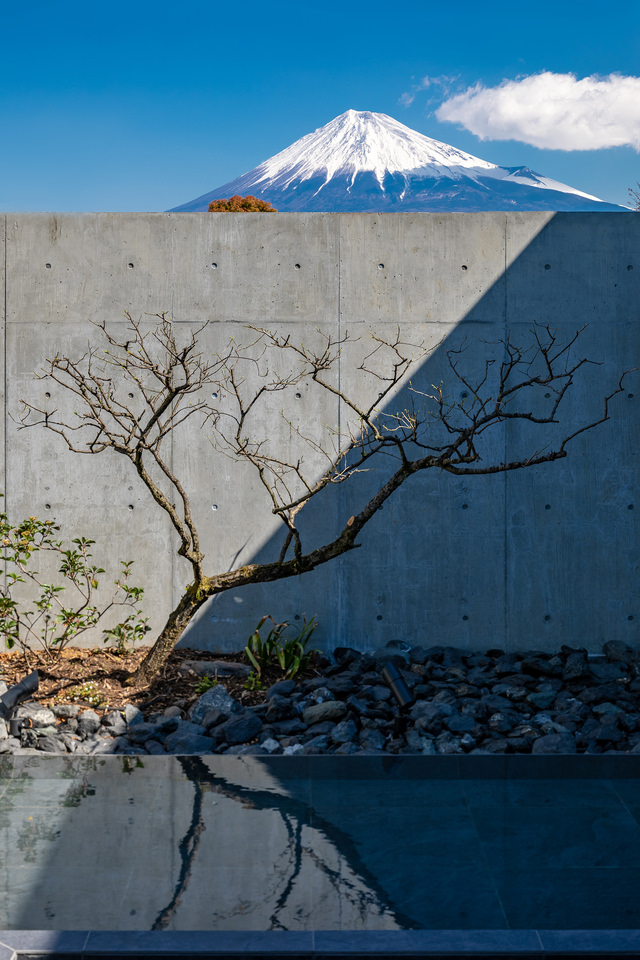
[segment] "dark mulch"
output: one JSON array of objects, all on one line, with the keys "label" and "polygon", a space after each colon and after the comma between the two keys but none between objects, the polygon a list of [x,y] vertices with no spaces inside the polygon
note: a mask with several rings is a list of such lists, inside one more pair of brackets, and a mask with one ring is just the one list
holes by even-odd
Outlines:
[{"label": "dark mulch", "polygon": [[[156,712],[174,704],[186,710],[202,691],[202,677],[180,674],[179,666],[185,660],[244,662],[243,653],[223,654],[184,649],[174,650],[164,666],[150,684],[138,687],[128,686],[126,682],[150,647],[142,647],[121,656],[110,649],[85,649],[68,647],[54,660],[49,660],[44,653],[31,653],[28,658],[21,652],[0,653],[0,678],[10,687],[33,670],[38,669],[40,681],[39,689],[32,699],[48,707],[58,704],[75,703],[98,712],[123,708],[126,703],[132,703],[146,712]],[[246,706],[263,702],[269,685],[282,678],[280,670],[268,670],[263,673],[264,685],[261,690],[246,690],[244,681],[225,678],[224,684],[229,693]]]}]

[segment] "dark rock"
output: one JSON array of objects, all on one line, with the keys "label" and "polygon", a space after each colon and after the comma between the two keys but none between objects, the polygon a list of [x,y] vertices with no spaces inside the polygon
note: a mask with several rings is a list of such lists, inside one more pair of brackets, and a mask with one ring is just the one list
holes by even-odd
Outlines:
[{"label": "dark rock", "polygon": [[262,721],[253,713],[248,712],[244,714],[230,719],[217,728],[228,744],[238,744],[245,743],[255,738],[260,732],[263,726]]},{"label": "dark rock", "polygon": [[360,747],[366,750],[382,750],[385,744],[386,738],[383,732],[377,729],[363,729],[359,736]]},{"label": "dark rock", "polygon": [[36,745],[37,749],[43,752],[59,754],[67,753],[67,749],[63,739],[55,735],[48,735],[46,736],[38,737]]},{"label": "dark rock", "polygon": [[144,715],[140,709],[131,704],[126,704],[125,706],[124,715],[126,723],[130,727],[136,724],[144,721]]},{"label": "dark rock", "polygon": [[294,714],[295,710],[291,699],[287,696],[276,693],[269,698],[265,715],[265,719],[267,723],[275,722],[291,718]]},{"label": "dark rock", "polygon": [[612,640],[605,643],[602,649],[608,661],[613,662],[621,662],[625,664],[630,664],[638,659],[638,651],[622,641]]},{"label": "dark rock", "polygon": [[517,722],[514,718],[505,713],[498,712],[489,717],[488,723],[489,729],[497,733],[505,734],[511,731]]},{"label": "dark rock", "polygon": [[127,725],[125,720],[120,711],[114,710],[103,715],[102,720],[102,725],[108,729],[111,735],[115,736],[120,735],[125,733],[127,729]]},{"label": "dark rock", "polygon": [[328,736],[325,734],[314,737],[310,740],[303,743],[303,753],[309,755],[319,753],[325,753],[329,747],[330,741]]},{"label": "dark rock", "polygon": [[385,701],[391,698],[391,691],[387,686],[377,685],[361,689],[360,694],[374,701]]},{"label": "dark rock", "polygon": [[76,704],[61,704],[55,705],[51,708],[57,718],[76,718],[80,711],[80,707]]},{"label": "dark rock", "polygon": [[609,714],[617,715],[623,713],[622,708],[608,701],[606,701],[594,705],[592,709],[594,714],[598,716],[603,716]]},{"label": "dark rock", "polygon": [[101,720],[99,716],[95,711],[88,709],[79,714],[78,719],[78,732],[81,737],[85,738],[91,736],[99,730],[101,726]]},{"label": "dark rock", "polygon": [[[517,703],[524,701],[528,696],[528,691],[526,686],[522,685],[499,684],[491,690],[493,694],[504,695],[510,702]],[[497,689],[499,687],[502,689]]]},{"label": "dark rock", "polygon": [[589,667],[586,649],[570,653],[565,662],[562,674],[564,682],[571,682],[589,676]]},{"label": "dark rock", "polygon": [[184,660],[178,668],[178,672],[185,675],[190,673],[205,677],[209,677],[213,679],[222,679],[232,677],[244,680],[251,674],[251,668],[249,665],[232,661],[218,661]]},{"label": "dark rock", "polygon": [[552,690],[547,690],[545,691],[532,692],[526,695],[526,700],[539,710],[543,710],[549,708],[554,702],[556,698],[556,691]]},{"label": "dark rock", "polygon": [[624,687],[617,683],[613,682],[608,682],[588,687],[584,689],[580,692],[580,699],[584,704],[591,705],[609,700],[615,702],[624,691]]},{"label": "dark rock", "polygon": [[195,723],[201,723],[207,712],[216,708],[220,710],[228,716],[239,711],[240,706],[236,700],[230,696],[223,684],[218,684],[212,687],[199,697],[189,710],[189,719]]},{"label": "dark rock", "polygon": [[354,741],[357,736],[358,730],[356,723],[351,719],[347,719],[336,724],[330,734],[330,738],[334,744],[342,744]]},{"label": "dark rock", "polygon": [[332,695],[333,699],[341,699],[354,692],[357,685],[356,681],[359,674],[346,671],[338,676],[332,677],[327,680],[326,686]]},{"label": "dark rock", "polygon": [[628,667],[626,663],[617,661],[612,662],[606,661],[592,661],[589,666],[591,674],[600,681],[616,681],[628,675]]},{"label": "dark rock", "polygon": [[[175,731],[180,727],[184,733],[186,729],[196,726],[195,725],[182,723],[176,718],[168,718],[159,723],[154,723],[144,722],[136,724],[129,729],[128,736],[131,743],[138,744],[143,744],[150,739],[163,740],[167,736]],[[203,728],[199,726],[198,733],[204,732]]]},{"label": "dark rock", "polygon": [[[78,720],[74,717],[69,717],[68,719],[61,722],[58,726],[58,731],[59,735],[66,734],[72,735],[77,733],[78,729]],[[126,730],[126,724],[124,724],[124,729],[120,732],[124,733]]]},{"label": "dark rock", "polygon": [[452,704],[442,701],[430,700],[432,701],[419,701],[413,704],[409,714],[412,720],[419,722],[424,729],[428,729],[430,725],[435,723],[440,722],[440,729],[443,718],[457,715],[458,712]]},{"label": "dark rock", "polygon": [[544,654],[524,657],[521,663],[521,667],[522,671],[533,676],[538,676],[561,677],[563,669],[563,663],[560,657],[549,657]]},{"label": "dark rock", "polygon": [[164,745],[166,752],[176,755],[193,755],[208,754],[212,753],[213,742],[212,738],[201,734],[197,734],[182,730],[182,723],[176,731],[165,738]]},{"label": "dark rock", "polygon": [[575,754],[577,750],[575,738],[569,733],[552,733],[537,738],[533,743],[531,752],[536,755],[545,754]]},{"label": "dark rock", "polygon": [[292,679],[286,679],[274,683],[267,691],[267,699],[271,698],[275,695],[286,697],[293,693],[296,687],[295,681]]},{"label": "dark rock", "polygon": [[482,750],[487,753],[494,754],[503,754],[512,752],[512,747],[508,738],[498,738],[496,739],[490,739],[482,741]]},{"label": "dark rock", "polygon": [[480,705],[490,713],[505,711],[509,711],[512,706],[511,701],[505,697],[492,694],[484,694],[480,699]]},{"label": "dark rock", "polygon": [[166,708],[163,712],[163,716],[166,718],[172,718],[183,719],[183,713],[179,706],[173,705]]},{"label": "dark rock", "polygon": [[444,718],[444,725],[451,733],[458,734],[473,733],[477,728],[477,724],[474,718],[468,715],[459,714],[450,716]]},{"label": "dark rock", "polygon": [[460,754],[464,752],[459,738],[455,737],[449,731],[445,731],[435,738],[435,746],[437,753],[446,755],[451,754]]},{"label": "dark rock", "polygon": [[334,651],[335,660],[343,666],[355,660],[359,659],[360,653],[352,648],[346,647],[337,647]]},{"label": "dark rock", "polygon": [[309,698],[309,704],[319,704],[325,702],[330,702],[336,700],[332,692],[326,685],[322,685],[315,688],[312,692]]},{"label": "dark rock", "polygon": [[15,719],[22,720],[29,720],[33,728],[43,727],[55,725],[56,721],[56,717],[53,711],[36,703],[24,703],[19,706],[13,715]]},{"label": "dark rock", "polygon": [[332,720],[337,721],[342,719],[345,715],[347,711],[346,705],[343,701],[327,700],[329,701],[313,704],[303,711],[302,720],[308,725],[326,720]]},{"label": "dark rock", "polygon": [[230,718],[228,715],[218,708],[214,708],[207,711],[202,718],[200,724],[208,733],[211,728],[215,727],[223,723]]},{"label": "dark rock", "polygon": [[496,659],[493,669],[497,678],[516,673],[521,673],[522,669],[521,657],[513,653],[508,654],[504,654]]},{"label": "dark rock", "polygon": [[481,688],[487,687],[495,681],[495,675],[492,669],[480,667],[476,667],[468,671],[466,679],[466,682],[478,687]]},{"label": "dark rock", "polygon": [[594,738],[597,743],[608,744],[620,743],[626,738],[625,733],[618,724],[618,720],[616,716],[611,714],[607,714],[601,718],[603,720],[594,732]]},{"label": "dark rock", "polygon": [[424,665],[427,659],[427,652],[422,646],[413,646],[409,652],[409,661],[413,664]]}]

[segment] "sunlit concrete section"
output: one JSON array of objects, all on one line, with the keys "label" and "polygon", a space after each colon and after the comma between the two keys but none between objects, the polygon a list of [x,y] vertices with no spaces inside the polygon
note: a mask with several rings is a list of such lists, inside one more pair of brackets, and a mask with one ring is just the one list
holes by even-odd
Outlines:
[{"label": "sunlit concrete section", "polygon": [[40,757],[2,758],[0,810],[0,930],[316,932],[493,931],[636,930],[640,887],[640,794],[637,758],[405,758],[280,758],[104,758],[97,761]]},{"label": "sunlit concrete section", "polygon": [[[530,425],[513,423],[490,439],[487,454],[499,462],[525,456],[601,415],[603,397],[614,390],[622,372],[638,365],[640,328],[640,218],[631,214],[480,213],[476,214],[8,214],[0,218],[5,257],[0,263],[7,395],[1,427],[6,436],[0,456],[6,456],[5,501],[10,516],[56,518],[63,536],[95,538],[95,560],[116,579],[119,560],[133,560],[154,631],[159,629],[189,581],[189,567],[176,557],[172,528],[123,457],[72,455],[59,438],[41,430],[18,430],[21,398],[47,405],[74,419],[74,398],[32,376],[56,352],[77,358],[99,339],[92,320],[125,335],[125,310],[137,318],[166,312],[186,334],[208,323],[198,336],[205,356],[222,352],[232,336],[243,344],[257,325],[305,341],[351,336],[334,371],[341,385],[357,395],[362,386],[359,366],[374,337],[401,337],[432,351],[412,374],[413,389],[425,391],[442,382],[454,401],[463,400],[461,383],[450,380],[446,351],[465,345],[464,362],[471,378],[479,376],[488,357],[499,361],[502,338],[527,345],[534,324],[550,325],[564,341],[587,323],[575,352],[597,362],[583,367],[564,403],[560,423],[541,440]],[[411,479],[362,533],[362,548],[301,578],[229,592],[206,604],[183,643],[207,649],[240,650],[263,613],[279,620],[319,615],[318,644],[373,650],[394,639],[427,646],[437,642],[469,649],[558,649],[562,643],[598,651],[607,639],[637,643],[640,615],[637,487],[640,385],[634,372],[612,403],[609,422],[571,442],[567,459],[527,470],[464,479],[430,471]],[[285,536],[256,473],[214,451],[204,431],[192,420],[172,441],[171,463],[188,491],[210,573],[252,562],[277,559]],[[255,425],[275,447],[289,450],[292,422],[302,425],[321,444],[342,428],[336,399],[302,390],[286,409],[272,396]],[[302,545],[311,549],[335,535],[388,473],[388,459],[307,507],[301,516]],[[411,403],[407,385],[384,415]]]}]

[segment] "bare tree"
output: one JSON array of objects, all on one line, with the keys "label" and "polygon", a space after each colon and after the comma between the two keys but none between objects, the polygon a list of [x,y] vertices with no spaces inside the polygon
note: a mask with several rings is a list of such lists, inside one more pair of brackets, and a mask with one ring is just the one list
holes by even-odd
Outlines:
[{"label": "bare tree", "polygon": [[[178,553],[191,564],[192,581],[130,682],[135,685],[151,680],[199,609],[213,595],[247,584],[274,581],[307,572],[359,546],[358,536],[388,498],[416,473],[433,468],[455,475],[491,474],[520,469],[565,458],[570,441],[608,419],[610,399],[622,389],[622,379],[604,400],[599,416],[557,435],[558,410],[588,359],[574,356],[580,331],[563,344],[549,327],[534,327],[529,347],[516,346],[509,338],[482,349],[495,355],[485,361],[476,377],[467,372],[464,347],[446,351],[447,370],[462,400],[442,385],[422,391],[409,380],[409,374],[431,350],[403,342],[399,331],[389,340],[374,334],[366,351],[359,340],[312,334],[313,347],[266,329],[251,328],[246,346],[231,340],[224,351],[206,360],[199,348],[200,329],[181,342],[171,318],[159,313],[150,329],[127,314],[127,336],[120,339],[103,324],[97,326],[109,350],[92,347],[78,361],[60,355],[48,360],[42,376],[74,394],[77,411],[71,419],[25,401],[24,426],[40,425],[60,435],[74,453],[95,454],[108,450],[128,457],[158,506],[168,514],[178,539]],[[233,459],[251,464],[270,498],[272,512],[284,525],[282,546],[272,561],[239,566],[224,572],[207,573],[188,493],[171,466],[164,441],[194,415],[206,426],[215,448]],[[320,493],[369,469],[373,457],[378,464],[382,455],[387,469],[372,495],[366,493],[360,507],[326,543],[306,545],[298,524],[300,512]],[[274,448],[274,438],[256,434],[256,413],[271,395],[298,392],[305,386],[333,397],[337,423],[324,427],[287,420],[291,442],[286,450]],[[525,421],[542,434],[540,443],[515,460],[499,460],[484,438],[512,421]],[[341,359],[356,352],[358,387],[348,391],[337,374]],[[404,404],[397,412],[388,412],[394,400]]]}]

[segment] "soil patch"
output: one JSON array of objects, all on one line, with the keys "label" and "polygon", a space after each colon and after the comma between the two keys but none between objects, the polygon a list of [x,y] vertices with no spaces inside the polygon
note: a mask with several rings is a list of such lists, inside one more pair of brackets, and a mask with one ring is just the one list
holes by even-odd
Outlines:
[{"label": "soil patch", "polygon": [[[0,654],[0,677],[8,686],[12,686],[33,670],[38,669],[40,682],[38,691],[31,699],[47,707],[67,703],[93,709],[99,714],[109,710],[122,709],[128,702],[144,710],[160,711],[169,706],[176,705],[186,710],[203,691],[201,675],[180,673],[180,667],[185,660],[245,662],[243,653],[231,654],[208,653],[200,650],[182,649],[174,650],[162,668],[150,684],[137,687],[128,686],[126,682],[151,647],[145,646],[121,656],[108,649],[88,649],[67,647],[56,660],[49,661],[44,654],[30,653],[28,660],[23,653],[13,651]],[[242,679],[225,678],[224,685],[231,695],[246,707],[265,701],[265,692],[271,684],[282,678],[280,670],[263,671],[264,685],[261,690],[247,690]]]}]

